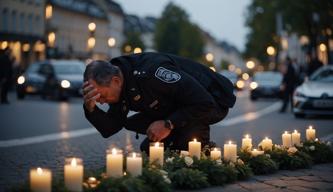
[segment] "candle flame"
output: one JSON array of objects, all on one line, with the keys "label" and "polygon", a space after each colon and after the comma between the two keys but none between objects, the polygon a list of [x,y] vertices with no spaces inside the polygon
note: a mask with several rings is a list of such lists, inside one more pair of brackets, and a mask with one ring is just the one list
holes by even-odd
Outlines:
[{"label": "candle flame", "polygon": [[257,151],[257,149],[253,149],[253,151]]},{"label": "candle flame", "polygon": [[197,139],[195,139],[192,141],[197,142]]},{"label": "candle flame", "polygon": [[313,126],[311,125],[310,124],[309,129],[313,129]]},{"label": "candle flame", "polygon": [[116,155],[117,153],[117,152],[116,148],[113,148],[112,151],[112,155]]},{"label": "candle flame", "polygon": [[159,147],[159,142],[156,142],[155,145],[156,148]]},{"label": "candle flame", "polygon": [[214,151],[217,151],[217,148],[214,148]]},{"label": "candle flame", "polygon": [[76,167],[77,165],[76,157],[75,159],[74,157],[71,161],[71,165],[72,167]]},{"label": "candle flame", "polygon": [[247,138],[249,138],[249,135],[247,134],[244,136]]},{"label": "candle flame", "polygon": [[136,153],[134,151],[133,156],[133,158],[136,158]]},{"label": "candle flame", "polygon": [[91,182],[95,182],[96,180],[96,178],[94,177],[90,177],[87,179]]},{"label": "candle flame", "polygon": [[265,140],[268,140],[268,137],[265,137]]},{"label": "candle flame", "polygon": [[230,142],[229,140],[229,144],[232,144],[231,140]]},{"label": "candle flame", "polygon": [[128,174],[125,172],[122,174],[125,176]]},{"label": "candle flame", "polygon": [[37,169],[37,173],[38,175],[42,175],[43,171],[42,168],[38,167]]},{"label": "candle flame", "polygon": [[285,131],[284,134],[288,134],[288,131]]},{"label": "candle flame", "polygon": [[298,131],[296,130],[294,130],[294,133],[298,133]]}]

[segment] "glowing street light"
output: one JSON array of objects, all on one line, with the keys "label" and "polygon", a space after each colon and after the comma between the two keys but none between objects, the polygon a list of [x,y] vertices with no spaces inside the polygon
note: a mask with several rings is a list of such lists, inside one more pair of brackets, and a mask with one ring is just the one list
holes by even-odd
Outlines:
[{"label": "glowing street light", "polygon": [[323,43],[322,42],[319,46],[320,51],[325,52],[326,50],[327,49],[325,44]]},{"label": "glowing street light", "polygon": [[249,69],[253,69],[255,67],[255,63],[252,61],[250,60],[246,62],[246,67]]},{"label": "glowing street light", "polygon": [[96,27],[96,24],[93,22],[89,23],[88,26],[89,31],[92,31],[90,32],[95,31]]},{"label": "glowing street light", "polygon": [[214,58],[214,55],[211,53],[207,53],[206,56],[205,56],[207,61],[209,62],[213,62]]},{"label": "glowing street light", "polygon": [[247,73],[243,73],[242,76],[243,80],[245,80],[245,81],[249,79],[249,74]]},{"label": "glowing street light", "polygon": [[53,47],[55,42],[56,36],[54,32],[50,32],[48,35],[48,42],[51,47]]},{"label": "glowing street light", "polygon": [[95,45],[96,41],[94,37],[90,37],[89,39],[88,37],[87,46],[88,44],[88,49],[93,49]]},{"label": "glowing street light", "polygon": [[134,52],[135,54],[140,53],[142,53],[142,49],[138,47],[137,46],[134,50]]},{"label": "glowing street light", "polygon": [[272,56],[275,55],[275,48],[272,46],[268,46],[266,51],[268,55]]},{"label": "glowing street light", "polygon": [[45,17],[46,19],[50,19],[52,16],[53,9],[52,5],[47,5],[45,9]]},{"label": "glowing street light", "polygon": [[108,40],[108,43],[109,47],[114,47],[116,44],[116,39],[112,37],[111,36]]}]

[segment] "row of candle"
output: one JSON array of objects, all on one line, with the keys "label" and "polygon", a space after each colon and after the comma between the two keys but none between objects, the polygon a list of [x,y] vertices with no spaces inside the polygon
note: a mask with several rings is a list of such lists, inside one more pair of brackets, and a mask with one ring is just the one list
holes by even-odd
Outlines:
[{"label": "row of candle", "polygon": [[[71,191],[82,191],[83,171],[83,167],[82,160],[77,158],[70,158],[72,159],[67,159],[64,168],[65,187]],[[114,148],[110,150],[107,150],[106,163],[106,173],[107,177],[120,177],[124,175],[123,164],[123,160],[124,158],[122,150]],[[30,170],[30,182],[32,191],[43,192],[51,191],[51,184],[52,174],[50,170],[38,168]],[[129,153],[126,159],[126,171],[133,176],[141,175],[142,171],[142,158],[140,153]],[[151,143],[149,149],[149,159],[150,163],[156,163],[163,166],[164,158],[164,147],[163,143],[155,142],[157,143]],[[237,158],[237,145],[230,141],[224,145],[223,158],[227,161],[236,162]],[[287,147],[300,144],[300,134],[295,129],[294,133],[290,134],[286,132],[282,135],[283,146]],[[188,152],[186,152],[189,156],[200,158],[201,156],[201,143],[195,139],[188,143]],[[265,152],[255,149],[252,150],[252,138],[248,135],[246,135],[242,140],[242,149],[251,151],[252,156],[262,155]],[[212,160],[220,160],[222,156],[220,148],[215,148],[209,153]],[[272,140],[266,137],[261,143],[262,150],[271,150],[273,145]],[[310,126],[306,131],[306,136],[307,140],[315,140],[315,130]],[[185,151],[182,151],[181,154],[185,154]]]}]

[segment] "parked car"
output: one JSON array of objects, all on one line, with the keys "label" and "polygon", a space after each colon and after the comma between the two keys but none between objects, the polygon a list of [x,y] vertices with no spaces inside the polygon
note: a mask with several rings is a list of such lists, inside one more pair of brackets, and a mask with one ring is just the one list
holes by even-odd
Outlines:
[{"label": "parked car", "polygon": [[45,60],[47,61],[38,62],[30,65],[25,73],[18,77],[16,85],[17,95],[18,99],[23,99],[28,94],[40,94],[44,99],[49,97],[57,99],[67,99],[72,96],[81,96],[82,94],[81,88],[83,81],[83,75],[85,67],[85,63],[80,61],[74,60]]},{"label": "parked car", "polygon": [[323,66],[316,71],[302,84],[298,87],[296,89],[293,96],[293,111],[296,118],[301,118],[311,114],[318,115],[333,115],[333,68],[333,65]]},{"label": "parked car", "polygon": [[219,73],[229,79],[233,84],[236,89],[238,90],[242,90],[245,86],[245,82],[243,80],[239,79],[237,74],[234,72],[232,72],[227,70],[223,70]]},{"label": "parked car", "polygon": [[250,84],[250,90],[251,88],[250,95],[250,99],[252,100],[256,100],[263,97],[270,98],[279,98],[281,94],[280,93],[280,87],[282,80],[282,74],[278,72],[268,71],[264,72],[258,72],[254,75],[251,83]]}]

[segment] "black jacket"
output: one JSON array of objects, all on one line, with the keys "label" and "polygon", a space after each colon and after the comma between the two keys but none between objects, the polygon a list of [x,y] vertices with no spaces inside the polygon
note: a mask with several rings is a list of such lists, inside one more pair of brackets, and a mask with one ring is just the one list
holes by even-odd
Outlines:
[{"label": "black jacket", "polygon": [[[172,55],[157,53],[144,53],[125,56],[123,56],[112,59],[111,63],[119,67],[124,75],[124,85],[121,96],[121,100],[116,104],[111,104],[107,113],[97,108],[91,113],[85,110],[86,117],[104,137],[108,137],[114,134],[124,127],[130,130],[145,134],[146,127],[142,127],[142,114],[146,117],[150,117],[145,121],[168,119],[172,122],[176,129],[180,129],[191,123],[213,124],[222,119],[219,116],[221,108],[228,108],[233,106],[235,102],[235,97],[233,94],[233,87],[231,82],[222,76],[212,71],[207,67],[188,59]],[[140,113],[129,118],[127,117],[129,110],[140,112]]]}]

